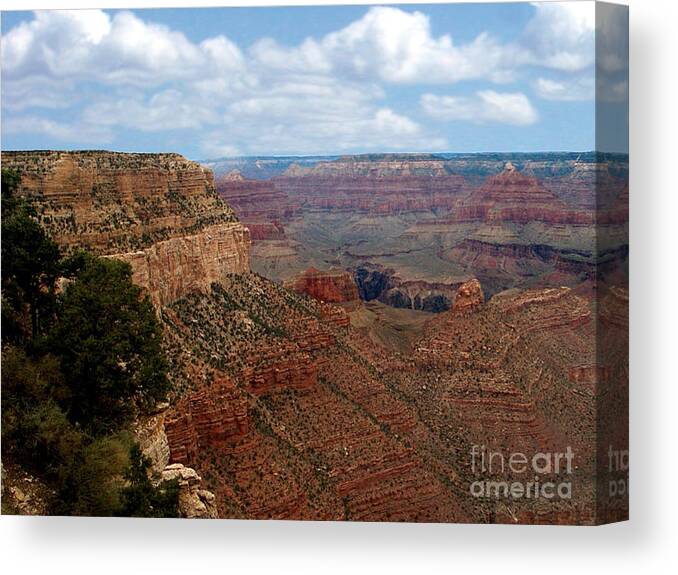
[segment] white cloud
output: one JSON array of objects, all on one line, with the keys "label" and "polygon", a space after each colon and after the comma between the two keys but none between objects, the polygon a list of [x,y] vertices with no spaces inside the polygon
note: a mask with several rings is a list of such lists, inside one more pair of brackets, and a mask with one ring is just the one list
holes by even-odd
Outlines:
[{"label": "white cloud", "polygon": [[98,10],[56,10],[35,13],[33,21],[21,23],[2,37],[2,68],[8,79],[37,77],[88,79],[111,84],[155,85],[171,80],[197,78],[220,71],[241,69],[244,64],[243,57],[238,47],[223,36],[210,39],[196,45],[188,40],[183,33],[172,30],[165,26],[146,22],[129,12],[119,12],[112,18],[105,12]]},{"label": "white cloud", "polygon": [[23,115],[3,119],[2,134],[21,134],[28,133],[43,134],[61,141],[94,144],[106,144],[111,142],[113,138],[111,130],[106,127],[89,125],[78,122],[72,123],[65,123],[30,115]]},{"label": "white cloud", "polygon": [[582,70],[592,65],[595,58],[595,3],[588,1],[580,2],[543,2],[533,3],[536,13],[527,26],[521,42],[531,51],[533,64],[569,72]]},{"label": "white cloud", "polygon": [[[50,108],[64,102],[85,104],[72,127],[35,115],[16,117],[5,133],[32,132],[67,142],[77,140],[80,133],[107,140],[120,129],[146,131],[195,130],[205,153],[234,153],[244,150],[252,153],[346,149],[357,147],[393,149],[422,148],[427,141],[442,145],[411,119],[375,102],[384,96],[384,89],[370,81],[342,79],[329,72],[328,60],[312,39],[287,50],[266,39],[256,43],[247,55],[223,35],[194,44],[181,33],[145,21],[126,11],[111,17],[102,11],[38,12],[33,20],[11,30],[3,37],[3,108],[17,112],[29,108]],[[84,97],[78,88],[85,80],[94,86]]]},{"label": "white cloud", "polygon": [[85,123],[94,125],[126,127],[148,132],[187,129],[198,129],[207,124],[213,124],[218,122],[219,117],[216,111],[207,106],[200,106],[191,101],[191,97],[175,89],[169,89],[154,94],[147,101],[123,96],[118,96],[101,100],[86,107],[83,112],[82,118]]},{"label": "white cloud", "polygon": [[[522,125],[534,123],[539,116],[526,96],[516,91],[479,90],[473,97],[425,94],[421,99],[421,109],[405,113],[387,98],[392,85],[449,85],[464,81],[507,83],[520,78],[531,65],[550,69],[534,82],[535,92],[544,99],[583,99],[587,85],[577,79],[593,61],[591,3],[535,4],[535,14],[522,35],[509,43],[484,32],[468,42],[456,42],[449,34],[435,35],[427,14],[390,7],[374,7],[349,25],[320,37],[308,38],[296,45],[284,45],[266,37],[243,49],[222,35],[194,43],[182,33],[128,12],[107,13],[99,10],[49,11],[35,13],[33,20],[15,26],[2,37],[3,112],[11,130],[22,129],[65,141],[78,141],[78,135],[109,140],[122,129],[144,131],[193,130],[205,152],[275,153],[373,149],[442,149],[447,145],[437,126],[419,115],[420,111],[433,118]],[[70,107],[71,126],[64,120],[55,121],[52,110]],[[622,88],[610,84],[611,94]]]},{"label": "white cloud", "polygon": [[580,101],[593,99],[595,95],[595,84],[593,76],[582,76],[580,77],[555,79],[539,77],[534,84],[534,89],[538,96],[546,100],[561,101]]},{"label": "white cloud", "polygon": [[596,79],[596,94],[599,101],[607,103],[622,103],[628,101],[628,89],[629,87],[627,79],[618,79],[616,80],[605,75],[599,75]]},{"label": "white cloud", "polygon": [[359,148],[372,151],[442,149],[447,144],[444,140],[430,135],[426,129],[412,119],[386,107],[376,106],[373,101],[379,90],[361,90],[359,86],[347,85],[321,77],[314,83],[283,83],[249,97],[235,100],[224,113],[222,133],[216,132],[207,136],[203,149],[208,153],[216,141],[220,145],[235,145],[245,153],[328,153]]},{"label": "white cloud", "polygon": [[319,40],[309,38],[297,47],[282,46],[271,39],[263,39],[254,45],[251,52],[254,59],[262,66],[281,71],[306,70],[315,73],[323,72],[354,79],[369,78],[391,83],[448,83],[471,79],[487,78],[492,81],[504,81],[510,77],[516,64],[528,56],[517,45],[502,45],[486,33],[479,34],[471,43],[455,45],[450,35],[433,36],[429,17],[420,12],[409,12],[393,7],[374,7],[358,20],[339,30],[328,34]]},{"label": "white cloud", "polygon": [[203,142],[201,146],[201,149],[207,159],[208,158],[237,157],[243,155],[240,149],[233,145],[226,142],[221,139],[223,136],[218,133],[210,134],[210,138]]},{"label": "white cloud", "polygon": [[625,72],[628,68],[629,49],[628,22],[629,14],[628,9],[624,9],[620,6],[599,4],[596,25],[599,73],[613,74],[619,72]]},{"label": "white cloud", "polygon": [[476,92],[475,97],[442,96],[431,94],[423,94],[420,100],[423,111],[429,116],[442,120],[454,120],[467,121],[482,124],[496,123],[523,126],[534,124],[538,119],[538,114],[524,93],[501,93],[490,90]]}]

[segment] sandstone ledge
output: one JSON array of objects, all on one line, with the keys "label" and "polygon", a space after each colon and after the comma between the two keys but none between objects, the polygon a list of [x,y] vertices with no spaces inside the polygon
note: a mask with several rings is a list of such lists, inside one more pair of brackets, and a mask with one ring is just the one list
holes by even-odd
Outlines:
[{"label": "sandstone ledge", "polygon": [[249,271],[249,255],[250,239],[248,229],[238,223],[225,223],[208,227],[197,234],[165,240],[139,251],[119,254],[111,256],[131,264],[133,271],[133,282],[147,289],[155,306],[166,305],[193,291],[208,293],[212,283],[220,283],[228,273],[244,273]]}]

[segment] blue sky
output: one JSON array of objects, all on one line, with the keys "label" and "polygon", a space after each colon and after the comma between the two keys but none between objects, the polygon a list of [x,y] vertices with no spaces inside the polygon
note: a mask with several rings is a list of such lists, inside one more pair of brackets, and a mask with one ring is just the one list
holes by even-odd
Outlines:
[{"label": "blue sky", "polygon": [[[2,13],[2,149],[81,149],[102,148],[129,151],[177,151],[195,159],[233,155],[304,154],[427,151],[513,151],[590,150],[595,148],[594,3],[553,3],[298,7],[280,8],[156,9],[126,11],[63,11]],[[609,102],[626,102],[626,64],[610,58]]]}]

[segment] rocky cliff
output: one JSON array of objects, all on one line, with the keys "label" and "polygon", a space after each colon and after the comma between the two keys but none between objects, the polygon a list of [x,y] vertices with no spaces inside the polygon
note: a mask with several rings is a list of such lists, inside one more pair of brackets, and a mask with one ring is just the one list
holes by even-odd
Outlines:
[{"label": "rocky cliff", "polygon": [[104,152],[2,152],[3,167],[14,168],[21,174],[20,192],[34,200],[41,222],[53,238],[65,249],[85,248],[100,255],[115,256],[132,264],[135,281],[147,289],[156,305],[164,305],[194,290],[205,290],[229,273],[241,273],[249,270],[249,231],[239,222],[232,209],[217,196],[211,172],[177,154],[135,154]]},{"label": "rocky cliff", "polygon": [[216,183],[217,192],[236,212],[240,220],[245,222],[279,221],[295,216],[299,211],[299,205],[289,199],[287,194],[275,187],[271,180],[258,180],[246,179],[236,170],[219,178]]},{"label": "rocky cliff", "polygon": [[509,161],[501,173],[490,177],[479,187],[472,192],[454,211],[452,219],[456,221],[470,221],[479,220],[487,222],[509,221],[525,224],[530,222],[541,221],[554,224],[563,223],[578,223],[583,224],[595,222],[595,214],[591,212],[577,211],[571,208],[548,189],[535,177],[520,171]]},{"label": "rocky cliff", "polygon": [[361,298],[366,301],[377,300],[393,307],[432,312],[439,312],[448,310],[452,305],[457,289],[462,282],[443,283],[418,280],[405,280],[398,276],[394,269],[368,263],[357,266],[353,271],[354,276]]},{"label": "rocky cliff", "polygon": [[337,269],[322,271],[314,268],[310,268],[298,277],[286,283],[286,287],[292,289],[298,293],[306,294],[321,302],[340,303],[355,301],[359,299],[358,289],[354,280],[350,273]]},{"label": "rocky cliff", "polygon": [[463,177],[443,174],[435,176],[413,174],[407,169],[403,175],[391,175],[394,170],[384,170],[384,176],[378,168],[373,169],[377,172],[354,175],[353,170],[346,174],[342,171],[325,173],[319,170],[298,176],[286,175],[274,179],[276,187],[284,191],[302,205],[304,209],[310,209],[337,212],[355,212],[382,215],[390,215],[417,212],[444,211],[451,209],[467,190]]}]

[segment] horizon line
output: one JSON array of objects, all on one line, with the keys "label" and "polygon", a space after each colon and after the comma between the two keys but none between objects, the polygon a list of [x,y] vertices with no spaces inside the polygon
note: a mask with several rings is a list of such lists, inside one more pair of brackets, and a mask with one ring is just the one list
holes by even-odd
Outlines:
[{"label": "horizon line", "polygon": [[53,148],[13,149],[5,150],[0,147],[0,153],[34,152],[43,153],[56,152],[81,153],[104,152],[122,154],[137,154],[154,155],[171,154],[180,155],[188,159],[201,163],[231,160],[258,158],[278,158],[282,159],[301,158],[331,158],[377,156],[432,156],[455,155],[504,155],[508,154],[519,155],[562,154],[600,154],[629,155],[629,151],[605,151],[592,149],[586,150],[565,150],[505,151],[492,150],[484,151],[447,151],[429,152],[423,151],[413,152],[409,151],[401,152],[381,152],[377,151],[369,152],[363,152],[290,154],[248,154],[202,158],[194,158],[177,151],[135,151],[100,148],[62,149]]}]

